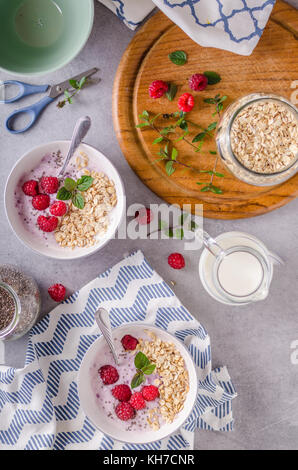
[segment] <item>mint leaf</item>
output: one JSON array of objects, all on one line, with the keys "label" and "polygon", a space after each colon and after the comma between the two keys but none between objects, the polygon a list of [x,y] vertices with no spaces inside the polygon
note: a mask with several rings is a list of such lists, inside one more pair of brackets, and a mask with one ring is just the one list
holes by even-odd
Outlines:
[{"label": "mint leaf", "polygon": [[148,123],[150,122],[143,122],[145,123],[141,123],[135,126],[136,128],[140,128],[151,125]]},{"label": "mint leaf", "polygon": [[94,178],[88,175],[83,175],[77,182],[77,186],[78,190],[82,191],[86,191],[92,185]]},{"label": "mint leaf", "polygon": [[184,230],[181,228],[177,228],[175,234],[176,238],[182,240],[184,236]]},{"label": "mint leaf", "polygon": [[211,184],[210,187],[210,191],[216,194],[222,194],[223,191],[218,187],[215,186]]},{"label": "mint leaf", "polygon": [[215,72],[211,71],[205,71],[203,74],[207,77],[208,81],[208,84],[211,85],[215,84],[221,81],[221,78],[219,74]]},{"label": "mint leaf", "polygon": [[209,124],[207,128],[208,131],[210,131],[216,128],[217,124],[217,122],[212,122],[214,123]]},{"label": "mint leaf", "polygon": [[76,193],[72,195],[72,203],[77,207],[80,209],[83,209],[85,204],[85,201],[83,197],[80,193]]},{"label": "mint leaf", "polygon": [[206,132],[202,132],[198,133],[193,139],[192,142],[194,143],[200,141],[201,141],[205,138],[206,134]]},{"label": "mint leaf", "polygon": [[178,89],[177,85],[173,84],[174,83],[169,83],[169,87],[167,92],[166,93],[166,97],[167,97],[169,101],[173,101],[173,100],[175,97]]},{"label": "mint leaf", "polygon": [[81,89],[84,85],[86,82],[86,77],[84,77],[86,76],[82,77],[78,84],[78,88]]},{"label": "mint leaf", "polygon": [[144,367],[150,364],[150,362],[146,355],[140,351],[136,354],[134,361],[135,367],[140,370]]},{"label": "mint leaf", "polygon": [[151,375],[154,371],[156,367],[156,365],[154,364],[150,364],[142,368],[142,372],[147,375]]},{"label": "mint leaf", "polygon": [[157,138],[153,141],[153,145],[154,144],[160,143],[163,139],[163,137],[159,137]]},{"label": "mint leaf", "polygon": [[61,188],[60,188],[57,194],[56,199],[61,200],[67,200],[71,199],[72,195],[73,194],[64,187],[63,187]]},{"label": "mint leaf", "polygon": [[173,160],[177,160],[176,159],[178,155],[178,152],[176,148],[173,147],[171,155],[171,159]]},{"label": "mint leaf", "polygon": [[72,79],[70,79],[69,81],[69,85],[70,84],[72,88],[77,89],[78,89],[78,84],[76,80]]},{"label": "mint leaf", "polygon": [[169,59],[176,65],[183,65],[186,63],[187,59],[187,54],[183,51],[178,51],[180,50],[172,52],[168,55]]},{"label": "mint leaf", "polygon": [[167,228],[168,226],[166,222],[161,220],[160,220],[158,224],[160,230],[163,230]]},{"label": "mint leaf", "polygon": [[164,231],[165,235],[169,237],[169,238],[173,238],[174,233],[172,228],[168,228],[170,229]]},{"label": "mint leaf", "polygon": [[72,192],[75,188],[77,185],[76,181],[71,178],[67,177],[64,182],[64,186],[66,190]]},{"label": "mint leaf", "polygon": [[191,221],[190,225],[190,229],[192,232],[196,230],[198,227],[198,225],[193,221]]},{"label": "mint leaf", "polygon": [[145,380],[144,373],[142,372],[137,372],[133,378],[131,382],[131,388],[133,389],[141,385]]},{"label": "mint leaf", "polygon": [[166,173],[167,171],[168,176],[170,176],[174,173],[175,169],[173,166],[174,160],[173,162],[172,160],[167,162],[165,167],[166,169]]}]

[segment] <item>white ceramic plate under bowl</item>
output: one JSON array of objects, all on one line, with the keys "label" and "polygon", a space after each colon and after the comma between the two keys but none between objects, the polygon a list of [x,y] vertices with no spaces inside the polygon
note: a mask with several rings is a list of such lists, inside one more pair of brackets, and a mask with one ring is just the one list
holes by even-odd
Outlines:
[{"label": "white ceramic plate under bowl", "polygon": [[[101,431],[105,434],[118,441],[136,444],[144,444],[165,438],[176,431],[185,422],[192,410],[197,396],[197,376],[193,359],[183,343],[174,336],[167,332],[155,326],[142,323],[130,323],[113,329],[113,337],[120,340],[125,334],[129,334],[135,337],[140,337],[144,330],[149,330],[156,334],[162,340],[174,343],[175,347],[179,350],[185,362],[185,366],[188,371],[190,388],[185,401],[184,407],[172,423],[163,425],[158,431],[149,430],[147,431],[130,431],[124,430],[117,426],[117,420],[110,420],[96,403],[96,398],[91,386],[90,373],[90,369],[101,350],[105,344],[105,340],[102,336],[93,343],[86,353],[81,365],[78,375],[78,391],[80,402],[85,413],[92,423]],[[105,365],[105,358],[99,366]],[[132,362],[134,358],[134,354],[132,354]]]},{"label": "white ceramic plate under bowl", "polygon": [[20,180],[40,163],[41,159],[46,155],[60,150],[65,158],[71,141],[54,141],[39,146],[32,149],[20,158],[14,166],[7,180],[4,197],[6,214],[11,227],[16,235],[27,247],[40,254],[51,258],[68,260],[81,258],[94,253],[102,248],[114,235],[123,218],[125,207],[125,198],[124,187],[120,176],[118,172],[111,162],[101,152],[89,145],[82,143],[75,154],[81,151],[87,154],[90,162],[95,163],[97,171],[101,171],[114,181],[117,195],[117,204],[109,214],[109,224],[107,232],[102,237],[98,238],[98,242],[93,247],[77,247],[74,249],[61,247],[54,243],[47,246],[42,237],[32,236],[32,234],[25,226],[16,206],[14,192]]}]

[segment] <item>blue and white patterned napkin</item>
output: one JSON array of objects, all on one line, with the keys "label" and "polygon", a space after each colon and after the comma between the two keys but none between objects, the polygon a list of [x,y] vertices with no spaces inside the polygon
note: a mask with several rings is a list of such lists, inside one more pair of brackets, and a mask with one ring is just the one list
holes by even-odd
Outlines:
[{"label": "blue and white patterned napkin", "polygon": [[98,0],[112,10],[130,29],[135,29],[156,5],[159,8],[188,35],[196,42],[202,46],[223,49],[243,55],[250,55],[260,39],[276,0],[152,0]]},{"label": "blue and white patterned napkin", "polygon": [[[142,252],[138,251],[126,258],[75,293],[41,320],[31,331],[24,370],[0,366],[0,437],[1,449],[134,449],[192,449],[195,428],[224,431],[231,431],[233,427],[232,407],[231,403],[236,394],[228,373],[225,367],[211,371],[211,353],[209,336],[201,324],[191,316],[169,287],[147,262]],[[86,351],[98,336],[98,329],[94,321],[94,313],[101,306],[109,310],[113,327],[132,321],[143,321],[165,329],[185,343],[193,357],[197,368],[199,392],[193,412],[178,432],[161,441],[146,445],[121,444],[104,435],[93,426],[82,410],[77,393],[77,377],[81,362]]]}]

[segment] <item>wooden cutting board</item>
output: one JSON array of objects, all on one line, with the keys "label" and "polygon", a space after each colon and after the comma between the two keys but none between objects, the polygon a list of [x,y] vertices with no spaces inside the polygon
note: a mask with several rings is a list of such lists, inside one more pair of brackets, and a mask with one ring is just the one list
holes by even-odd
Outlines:
[{"label": "wooden cutting board", "polygon": [[[225,174],[225,178],[217,178],[213,183],[223,188],[223,194],[202,193],[196,182],[210,179],[206,176],[200,177],[193,171],[178,168],[173,175],[167,176],[163,162],[156,162],[159,146],[151,144],[157,136],[152,129],[140,130],[135,127],[139,120],[138,116],[144,109],[154,113],[169,113],[177,110],[177,99],[183,92],[190,92],[187,79],[191,74],[211,70],[218,72],[222,79],[218,84],[208,87],[202,92],[194,92],[196,104],[193,110],[188,115],[189,119],[203,126],[207,125],[214,120],[211,115],[213,110],[202,100],[218,93],[228,96],[226,105],[238,98],[249,93],[261,91],[281,95],[297,103],[298,87],[298,11],[281,1],[277,1],[265,30],[253,54],[247,57],[212,48],[203,48],[194,42],[161,12],[156,13],[136,34],[126,50],[119,65],[114,84],[113,97],[113,117],[116,134],[125,157],[132,168],[149,188],[170,204],[203,204],[205,217],[220,219],[232,219],[250,217],[262,214],[286,204],[298,195],[298,174],[279,186],[271,187],[257,187],[241,182],[227,171],[219,161],[217,171]],[[179,159],[200,169],[212,169],[215,157],[209,154],[208,150],[215,150],[214,139],[208,139],[204,145],[205,154],[194,153],[186,143],[180,142],[176,144],[179,154]],[[178,85],[178,93],[173,101],[169,102],[165,96],[155,101],[148,96],[148,86],[155,78]],[[188,62],[182,66],[175,65],[168,58],[169,51],[184,50],[188,55]]]}]

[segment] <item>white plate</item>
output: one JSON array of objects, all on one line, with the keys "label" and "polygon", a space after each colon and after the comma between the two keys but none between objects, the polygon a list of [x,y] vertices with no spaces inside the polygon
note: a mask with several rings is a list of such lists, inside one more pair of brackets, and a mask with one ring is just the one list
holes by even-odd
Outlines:
[{"label": "white plate", "polygon": [[123,218],[125,207],[125,196],[124,187],[120,176],[118,172],[111,162],[101,152],[89,145],[82,143],[76,152],[84,151],[93,161],[98,159],[98,171],[104,172],[108,177],[114,181],[117,195],[117,204],[109,215],[110,224],[106,233],[94,246],[86,248],[76,248],[74,249],[57,246],[46,246],[42,237],[32,237],[32,234],[26,229],[15,205],[15,199],[14,192],[16,187],[23,176],[39,164],[44,155],[60,150],[65,157],[71,141],[55,141],[38,146],[32,149],[20,158],[14,166],[7,180],[4,197],[6,214],[11,227],[16,235],[27,247],[40,254],[51,258],[62,259],[76,259],[84,257],[94,253],[103,247],[114,235]]},{"label": "white plate", "polygon": [[[131,323],[118,327],[113,330],[113,336],[120,340],[126,333],[136,337],[140,336],[145,329],[153,332],[162,340],[174,343],[184,359],[186,368],[189,374],[189,379],[190,389],[187,395],[183,410],[178,415],[176,419],[170,424],[165,424],[157,431],[149,430],[145,432],[124,430],[119,428],[116,420],[110,420],[96,404],[96,398],[91,387],[90,372],[90,368],[96,358],[105,344],[105,340],[102,336],[92,344],[86,353],[81,365],[78,376],[78,391],[80,402],[85,413],[93,424],[101,431],[112,438],[122,442],[137,444],[149,443],[158,440],[162,439],[175,432],[185,422],[192,410],[197,396],[197,376],[195,366],[192,357],[182,342],[169,333],[155,326],[142,323]],[[98,365],[100,366],[105,364],[103,358],[103,363]]]}]

